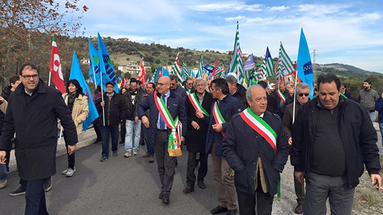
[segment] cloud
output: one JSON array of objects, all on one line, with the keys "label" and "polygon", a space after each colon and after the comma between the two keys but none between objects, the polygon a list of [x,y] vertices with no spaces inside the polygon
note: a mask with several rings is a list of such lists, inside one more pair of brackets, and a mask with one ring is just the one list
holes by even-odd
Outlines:
[{"label": "cloud", "polygon": [[260,4],[247,4],[243,2],[237,1],[233,1],[235,2],[228,2],[216,3],[199,5],[193,6],[189,6],[190,9],[193,10],[201,12],[209,12],[213,11],[222,12],[243,11],[247,11],[256,12],[262,11],[261,6]]},{"label": "cloud", "polygon": [[345,4],[331,4],[327,5],[321,4],[304,4],[302,5],[298,5],[297,7],[299,12],[303,12],[308,13],[311,15],[313,15],[318,16],[326,14],[331,14],[341,12],[346,9],[350,8],[353,5]]},{"label": "cloud", "polygon": [[275,12],[275,11],[279,12],[284,11],[290,8],[289,6],[274,6],[276,7],[272,7],[266,8],[270,11]]},{"label": "cloud", "polygon": [[242,21],[242,23],[248,24],[256,22],[266,22],[274,20],[271,18],[264,18],[260,17],[252,18],[242,16],[238,16],[236,17],[231,17],[225,18],[225,21],[229,22],[236,21]]}]

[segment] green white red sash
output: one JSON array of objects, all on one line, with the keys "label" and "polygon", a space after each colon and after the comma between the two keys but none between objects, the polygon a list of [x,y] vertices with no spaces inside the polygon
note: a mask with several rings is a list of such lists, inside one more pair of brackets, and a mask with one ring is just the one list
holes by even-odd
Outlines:
[{"label": "green white red sash", "polygon": [[[216,103],[215,101],[213,108],[213,116],[216,124],[221,124],[221,125],[226,122],[223,117],[218,107],[217,101]],[[222,129],[221,133],[224,137],[225,135],[225,133]]]},{"label": "green white red sash", "polygon": [[250,108],[245,109],[240,115],[245,122],[259,134],[268,142],[275,152],[276,153],[277,151],[277,147],[276,149],[277,143],[277,136],[276,132],[272,129],[270,125],[261,118],[252,112]]},{"label": "green white red sash", "polygon": [[278,89],[277,92],[278,95],[283,102],[286,103],[286,99],[283,93]]},{"label": "green white red sash", "polygon": [[347,96],[345,96],[342,92],[341,95],[342,96],[346,99],[348,99]]},{"label": "green white red sash", "polygon": [[181,124],[178,118],[178,116],[174,121],[171,115],[162,98],[158,96],[157,95],[157,91],[155,91],[154,96],[154,98],[155,104],[166,124],[169,129],[171,129],[171,132],[169,136],[168,145],[168,150],[169,156],[174,157],[183,155],[182,154],[181,148],[180,146],[181,142],[180,137],[180,130]]},{"label": "green white red sash", "polygon": [[200,111],[208,117],[210,117],[209,113],[205,110],[199,102],[199,101],[195,93],[192,93],[188,94],[188,97],[191,103],[196,111],[198,110]]}]

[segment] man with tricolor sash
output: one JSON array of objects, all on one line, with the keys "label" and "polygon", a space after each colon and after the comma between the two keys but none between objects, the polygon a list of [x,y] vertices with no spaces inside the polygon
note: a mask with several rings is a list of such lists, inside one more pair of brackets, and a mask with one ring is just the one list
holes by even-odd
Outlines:
[{"label": "man with tricolor sash", "polygon": [[205,153],[205,146],[209,122],[209,118],[211,113],[211,107],[213,103],[213,98],[211,94],[206,91],[206,81],[201,78],[197,78],[194,84],[195,92],[188,94],[188,98],[185,100],[185,104],[187,119],[187,134],[185,144],[186,142],[188,153],[187,169],[186,182],[187,185],[183,191],[185,193],[190,193],[194,191],[194,186],[196,182],[195,169],[199,162],[198,177],[197,184],[201,189],[205,189],[204,179],[207,174],[208,167],[207,165],[208,161],[208,157]]},{"label": "man with tricolor sash", "polygon": [[240,113],[244,108],[242,102],[237,99],[230,94],[228,85],[225,79],[219,78],[212,81],[211,86],[211,92],[215,101],[212,106],[211,111],[206,144],[206,154],[212,153],[212,168],[214,180],[215,181],[216,193],[219,203],[217,207],[211,210],[211,214],[217,214],[225,212],[228,214],[236,214],[237,210],[237,202],[235,194],[234,178],[231,175],[231,169],[222,154],[222,141],[224,137],[228,123],[234,115]]},{"label": "man with tricolor sash", "polygon": [[[180,95],[170,90],[170,77],[162,76],[157,83],[157,90],[140,103],[137,110],[138,116],[146,128],[149,128],[148,133],[149,139],[154,141],[155,145],[154,146],[160,180],[162,187],[159,197],[164,204],[169,204],[170,200],[169,196],[172,188],[175,171],[176,161],[176,157],[182,155],[181,146],[181,142],[183,142],[186,131],[187,118],[185,110],[185,101]],[[150,110],[150,123],[148,118],[145,114],[146,110]]]},{"label": "man with tricolor sash", "polygon": [[235,172],[235,182],[238,198],[240,214],[246,214],[250,215],[261,214],[271,214],[274,195],[277,193],[277,187],[280,176],[288,157],[288,145],[286,136],[284,134],[280,117],[276,114],[266,111],[267,105],[267,97],[265,89],[259,85],[253,85],[247,89],[246,95],[249,107],[239,114],[233,117],[227,127],[225,136],[222,147],[223,155],[231,167]]}]

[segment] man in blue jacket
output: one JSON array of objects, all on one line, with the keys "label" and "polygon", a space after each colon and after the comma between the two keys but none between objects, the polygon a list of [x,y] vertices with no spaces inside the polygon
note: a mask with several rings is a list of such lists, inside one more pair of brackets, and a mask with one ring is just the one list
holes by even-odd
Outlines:
[{"label": "man in blue jacket", "polygon": [[[174,92],[170,91],[170,77],[163,76],[158,80],[157,87],[157,93],[151,94],[144,100],[139,105],[137,109],[138,117],[141,118],[142,122],[146,128],[149,128],[148,133],[150,141],[154,139],[155,147],[155,152],[162,189],[159,197],[164,204],[169,204],[171,199],[169,199],[171,188],[172,188],[175,171],[175,167],[176,157],[170,157],[168,150],[168,142],[169,136],[173,130],[169,128],[165,122],[167,120],[163,118],[158,108],[155,100],[158,100],[153,96],[161,97],[169,113],[174,120],[178,117],[183,126],[182,127],[182,133],[181,142],[183,141],[186,134],[187,126],[187,120],[185,108],[185,101],[181,96]],[[150,121],[145,114],[145,110],[150,110]]]},{"label": "man in blue jacket", "polygon": [[235,184],[238,196],[240,214],[246,214],[250,215],[261,214],[271,214],[272,208],[273,198],[277,191],[277,185],[282,171],[287,160],[289,150],[286,136],[283,131],[281,120],[278,115],[266,111],[267,105],[267,97],[265,89],[259,85],[253,85],[247,89],[246,96],[249,107],[240,114],[235,115],[228,124],[222,148],[223,155],[230,166],[235,172]]},{"label": "man in blue jacket", "polygon": [[222,141],[224,137],[228,123],[234,115],[241,112],[244,108],[242,102],[234,97],[230,94],[228,85],[225,79],[219,78],[212,81],[211,91],[214,101],[211,111],[206,144],[206,154],[212,153],[212,168],[216,189],[216,193],[219,203],[217,207],[211,210],[211,214],[219,214],[227,211],[227,214],[236,214],[237,210],[237,202],[235,194],[234,179],[231,175],[230,167],[224,157],[222,157]]}]

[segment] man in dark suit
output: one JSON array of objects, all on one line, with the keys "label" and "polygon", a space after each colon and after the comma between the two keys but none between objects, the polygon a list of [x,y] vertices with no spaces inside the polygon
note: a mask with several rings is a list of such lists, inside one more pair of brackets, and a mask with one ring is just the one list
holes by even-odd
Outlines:
[{"label": "man in dark suit", "polygon": [[[186,141],[188,153],[187,172],[187,185],[183,192],[185,193],[189,193],[194,191],[194,186],[196,181],[196,177],[194,172],[197,165],[200,164],[198,172],[198,180],[197,184],[201,189],[205,189],[204,178],[207,173],[207,159],[208,157],[205,153],[206,138],[208,129],[210,110],[213,103],[213,98],[211,94],[205,91],[206,87],[206,81],[201,78],[197,78],[194,84],[195,93],[191,93],[185,101],[186,112],[187,116],[187,134]],[[199,154],[199,160],[197,160],[197,154]],[[202,116],[202,118],[200,114],[204,115],[207,117]]]},{"label": "man in dark suit", "polygon": [[[158,101],[161,97],[164,105],[160,108],[166,108],[170,116],[167,113],[166,116],[175,120],[177,117],[182,124],[182,136],[180,142],[178,144],[184,140],[184,135],[186,135],[186,129],[187,119],[185,109],[185,101],[181,96],[174,92],[170,91],[170,77],[163,76],[158,80],[157,87],[157,92],[151,94],[139,104],[137,111],[138,115],[145,127],[150,129],[148,130],[149,139],[154,140],[155,146],[155,152],[162,189],[159,197],[164,204],[169,204],[170,200],[169,198],[174,178],[176,157],[170,155],[168,149],[169,137],[174,137],[175,133],[174,129],[169,128],[168,120],[163,118],[163,109],[159,113]],[[150,123],[148,118],[145,114],[145,110],[150,110]],[[180,136],[179,132],[176,133]]]},{"label": "man in dark suit", "polygon": [[212,81],[211,92],[213,97],[216,101],[212,106],[210,120],[208,128],[208,134],[206,144],[206,154],[212,153],[212,170],[216,188],[216,192],[219,203],[217,207],[211,210],[211,214],[219,214],[227,211],[227,214],[237,214],[237,202],[235,194],[235,190],[233,177],[231,175],[230,167],[222,155],[222,141],[225,134],[228,123],[234,115],[241,112],[244,108],[242,102],[234,97],[230,94],[228,85],[225,79],[219,78]]},{"label": "man in dark suit", "polygon": [[222,147],[223,155],[230,166],[235,172],[235,184],[238,196],[240,214],[254,215],[257,214],[271,214],[273,198],[277,191],[277,186],[280,176],[288,157],[288,146],[287,139],[283,131],[281,120],[278,115],[266,111],[267,105],[267,100],[266,91],[260,85],[253,85],[247,89],[247,100],[250,107],[240,114],[233,117],[227,127],[225,136]]}]

